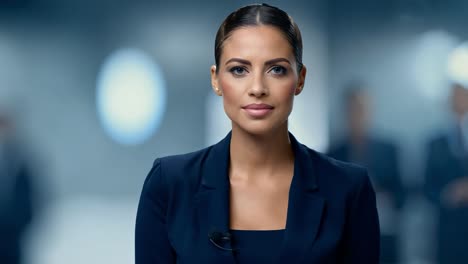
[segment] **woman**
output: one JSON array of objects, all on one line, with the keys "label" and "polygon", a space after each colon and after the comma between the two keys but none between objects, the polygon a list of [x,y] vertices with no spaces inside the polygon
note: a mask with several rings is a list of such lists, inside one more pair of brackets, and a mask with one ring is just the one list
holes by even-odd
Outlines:
[{"label": "woman", "polygon": [[265,4],[242,7],[228,16],[218,30],[215,45],[215,64],[211,69],[212,86],[216,94],[223,97],[224,110],[232,122],[232,131],[219,143],[193,153],[156,159],[143,187],[136,220],[136,264],[163,263],[378,263],[379,247],[379,230],[374,193],[365,170],[359,167],[331,159],[299,143],[288,131],[288,118],[293,106],[293,100],[303,89],[307,69],[302,64],[302,41],[298,27],[284,11]]}]

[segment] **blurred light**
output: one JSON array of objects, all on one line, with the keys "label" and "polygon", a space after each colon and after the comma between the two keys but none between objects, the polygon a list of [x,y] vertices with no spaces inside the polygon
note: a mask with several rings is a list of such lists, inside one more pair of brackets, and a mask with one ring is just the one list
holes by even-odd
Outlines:
[{"label": "blurred light", "polygon": [[115,52],[104,63],[98,78],[97,87],[97,109],[100,120],[105,130],[111,138],[122,144],[131,145],[135,145],[141,143],[146,140],[158,129],[164,114],[166,103],[166,89],[165,84],[161,70],[152,60],[150,56],[141,51],[134,49],[123,49]]},{"label": "blurred light", "polygon": [[468,42],[466,42],[454,49],[450,55],[448,61],[448,74],[451,81],[457,82],[464,85],[468,85]]},{"label": "blurred light", "polygon": [[420,90],[421,94],[430,99],[436,99],[445,98],[447,90],[446,62],[449,55],[458,42],[455,37],[444,31],[439,30],[435,30],[424,33],[417,41],[411,56],[411,72],[418,89]]}]

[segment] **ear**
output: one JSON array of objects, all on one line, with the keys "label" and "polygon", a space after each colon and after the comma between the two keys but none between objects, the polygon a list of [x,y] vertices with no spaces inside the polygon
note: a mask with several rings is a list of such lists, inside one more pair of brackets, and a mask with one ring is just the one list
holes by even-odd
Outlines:
[{"label": "ear", "polygon": [[222,96],[222,92],[220,88],[219,89],[218,75],[216,69],[216,65],[212,65],[210,70],[211,76],[211,83],[213,90],[218,96]]},{"label": "ear", "polygon": [[307,70],[306,66],[304,64],[300,72],[299,73],[297,85],[295,92],[295,95],[299,95],[302,91],[304,87]]}]

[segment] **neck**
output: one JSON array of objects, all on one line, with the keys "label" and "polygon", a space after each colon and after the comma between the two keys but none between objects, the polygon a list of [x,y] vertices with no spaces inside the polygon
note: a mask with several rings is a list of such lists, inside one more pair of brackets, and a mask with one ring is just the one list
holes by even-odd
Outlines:
[{"label": "neck", "polygon": [[273,131],[265,135],[256,135],[250,134],[243,130],[233,127],[230,148],[230,171],[235,170],[237,175],[244,175],[248,177],[256,175],[273,175],[275,171],[288,165],[294,164],[294,155],[292,149],[286,124],[284,128]]}]

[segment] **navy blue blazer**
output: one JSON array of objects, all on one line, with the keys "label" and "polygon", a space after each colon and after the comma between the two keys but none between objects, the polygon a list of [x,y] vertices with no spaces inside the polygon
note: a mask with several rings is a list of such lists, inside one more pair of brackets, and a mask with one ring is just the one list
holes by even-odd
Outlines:
[{"label": "navy blue blazer", "polygon": [[466,241],[466,234],[468,234],[468,207],[462,207],[454,208],[445,206],[440,198],[446,186],[456,180],[468,176],[468,155],[463,152],[463,143],[452,134],[443,134],[431,139],[428,145],[428,153],[425,172],[426,180],[424,187],[425,192],[430,201],[438,208],[438,224],[436,230],[436,236],[438,243],[436,256],[438,264],[457,263],[468,263],[468,253]]},{"label": "navy blue blazer", "polygon": [[390,193],[395,202],[395,208],[402,208],[404,201],[404,190],[399,169],[399,153],[396,145],[391,141],[368,136],[363,160],[359,161],[353,161],[352,156],[353,146],[349,139],[344,141],[330,149],[330,151],[326,154],[334,158],[342,161],[358,163],[359,164],[366,167],[370,175],[370,178],[374,188],[377,191],[384,191]]},{"label": "navy blue blazer", "polygon": [[[212,146],[192,153],[156,159],[145,181],[139,203],[136,221],[135,244],[135,256],[136,264],[202,263],[207,264],[213,263],[234,264],[235,260],[232,252],[218,248],[209,240],[209,234],[214,230],[225,232],[229,231],[229,180],[228,176],[231,132],[223,140]],[[280,252],[271,252],[278,254],[278,263],[344,263],[377,264],[379,257],[379,225],[374,191],[370,183],[366,170],[356,165],[335,160],[317,152],[301,144],[290,134],[291,143],[295,157],[294,172],[290,189],[284,242]],[[229,241],[222,246],[230,248]]]}]

